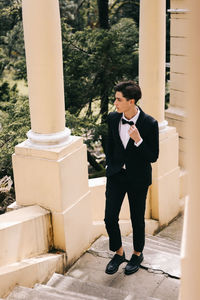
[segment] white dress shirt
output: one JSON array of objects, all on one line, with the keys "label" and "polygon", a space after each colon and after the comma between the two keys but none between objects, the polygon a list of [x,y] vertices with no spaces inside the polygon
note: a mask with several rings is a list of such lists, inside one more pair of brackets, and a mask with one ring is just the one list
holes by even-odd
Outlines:
[{"label": "white dress shirt", "polygon": [[[128,124],[122,124],[122,119],[121,119],[119,123],[119,134],[122,142],[124,146],[124,148],[126,148],[130,138],[130,136],[128,132],[128,131],[130,127],[130,125]],[[134,122],[135,125],[139,117],[140,112],[139,108],[137,108],[138,112],[137,113],[132,119],[128,120],[124,115],[124,112],[122,118],[126,120],[130,122],[130,121]],[[143,140],[141,137],[141,139],[137,144],[135,141],[134,145],[138,147],[142,142]]]}]

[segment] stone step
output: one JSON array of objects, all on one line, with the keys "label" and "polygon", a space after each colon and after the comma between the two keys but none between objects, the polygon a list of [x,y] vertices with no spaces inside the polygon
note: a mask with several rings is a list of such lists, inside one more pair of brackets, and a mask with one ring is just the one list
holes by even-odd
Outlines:
[{"label": "stone step", "polygon": [[[180,268],[180,248],[177,242],[166,238],[155,236],[147,236],[145,240],[144,257],[144,261],[142,262],[142,266],[149,269],[159,270],[164,273],[168,274],[175,277],[180,278],[181,273]],[[130,248],[132,251],[132,236],[128,236],[123,238],[124,247],[128,258],[130,255]],[[169,263],[170,260],[170,265]]]},{"label": "stone step", "polygon": [[[180,254],[180,246],[175,242],[172,241],[174,240],[170,240],[165,238],[150,236],[146,236],[145,241],[145,250],[149,249],[156,250],[160,252],[169,253],[179,256]],[[126,243],[130,243],[130,247],[132,247],[132,236],[127,236],[129,237],[124,237],[123,239]]]},{"label": "stone step", "polygon": [[152,240],[158,241],[160,243],[170,245],[176,248],[180,249],[181,247],[181,241],[169,238],[170,237],[165,237],[157,235],[158,236],[146,235],[146,238],[148,238]]},{"label": "stone step", "polygon": [[6,213],[0,216],[0,234],[1,248],[0,263],[0,267],[9,264],[13,263],[48,252],[52,245],[53,241],[52,234],[51,219],[50,212],[38,206],[30,206],[26,207]]},{"label": "stone step", "polygon": [[[146,240],[146,244],[144,250],[144,260],[141,265],[145,268],[156,270],[160,270],[161,273],[166,273],[170,275],[175,277],[180,278],[180,251],[178,248],[177,243],[167,239],[161,237],[147,236]],[[114,255],[107,249],[109,248],[108,243],[108,237],[101,236],[91,247],[88,252],[94,255],[99,256],[103,258],[110,258]],[[122,237],[122,243],[124,247],[127,260],[131,257],[133,249],[132,240],[132,236]]]},{"label": "stone step", "polygon": [[65,253],[57,254],[48,253],[39,256],[23,260],[19,262],[0,267],[0,297],[6,297],[12,290],[16,285],[16,284],[28,287],[33,287],[36,283],[40,283],[47,282],[54,272],[60,273],[64,273],[65,263]]},{"label": "stone step", "polygon": [[74,278],[69,276],[64,276],[55,273],[52,277],[47,284],[47,286],[50,286],[55,288],[61,291],[70,291],[84,294],[88,296],[96,296],[101,298],[99,299],[116,300],[135,300],[134,295],[129,294],[128,292],[124,291],[114,288],[105,286],[90,282],[77,279]]},{"label": "stone step", "polygon": [[[18,286],[16,286],[12,292],[6,299],[7,300],[56,300],[89,300],[107,300],[110,298],[104,298],[96,296],[91,296],[87,294],[79,293],[67,290],[68,291],[63,291],[59,289],[51,287],[52,286],[39,285],[37,284],[34,288],[34,289]],[[142,298],[134,298],[130,295],[125,298],[118,298],[121,299],[132,300],[130,299],[138,300],[160,300],[157,298],[147,297],[140,299]],[[116,289],[115,288],[116,292],[120,292],[120,290]],[[115,299],[117,298],[112,298]]]},{"label": "stone step", "polygon": [[84,295],[68,291],[63,292],[51,287],[40,285],[33,289],[19,286],[15,287],[15,288],[12,292],[6,299],[7,300],[56,300],[85,300],[99,300],[101,299],[97,297],[93,297],[86,295]]}]

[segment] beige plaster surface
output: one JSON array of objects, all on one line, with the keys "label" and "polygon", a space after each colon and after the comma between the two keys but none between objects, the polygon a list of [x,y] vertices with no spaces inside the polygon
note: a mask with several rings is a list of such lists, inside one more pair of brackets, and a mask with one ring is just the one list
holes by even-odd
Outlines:
[{"label": "beige plaster surface", "polygon": [[[170,89],[170,104],[171,104],[170,106],[171,108],[171,105],[179,108],[185,108],[184,97],[184,93],[183,91],[179,91],[175,89]],[[167,113],[168,112],[165,112],[165,116]]]},{"label": "beige plaster surface", "polygon": [[22,261],[0,267],[0,297],[6,297],[13,289],[16,285],[20,285],[28,287],[33,287],[37,283],[46,283],[50,278],[53,274],[55,272],[63,274],[64,272],[65,259],[63,254],[45,254],[31,258],[22,260]]},{"label": "beige plaster surface", "polygon": [[160,176],[156,181],[153,181],[152,190],[152,215],[153,219],[158,219],[160,224],[161,225],[168,224],[171,220],[177,216],[181,209],[181,206],[179,196],[179,176],[180,170],[178,166],[177,168],[168,173],[167,172],[164,176]]},{"label": "beige plaster surface", "polygon": [[18,210],[6,213],[0,216],[0,237],[1,245],[0,266],[13,263],[18,262],[24,259],[48,252],[51,247],[53,242],[52,237],[52,231],[50,213],[46,210],[38,206],[29,206],[31,207],[22,208]]},{"label": "beige plaster surface", "polygon": [[187,77],[185,74],[179,73],[171,73],[170,82],[170,87],[173,89],[179,90],[180,91],[184,91],[185,93],[186,89],[186,85]]},{"label": "beige plaster surface", "polygon": [[177,168],[178,164],[178,135],[174,127],[167,127],[165,131],[161,132],[160,133],[160,143],[159,147],[160,147],[159,153],[159,157],[156,163],[152,164],[153,172],[153,179],[157,178],[166,174],[170,172],[176,168]]},{"label": "beige plaster surface", "polygon": [[152,217],[154,219],[159,220],[160,225],[167,224],[179,213],[180,209],[180,203],[179,196],[180,192],[179,187],[179,180],[180,170],[178,166],[178,135],[174,127],[168,127],[162,132],[160,132],[160,153],[158,161],[153,165],[153,180],[151,188],[151,198],[150,202]]},{"label": "beige plaster surface", "polygon": [[[189,17],[190,13],[188,8],[190,1],[188,0],[171,0],[171,9],[185,9],[188,11],[185,13],[175,13],[171,12],[170,29],[170,33],[171,37],[170,39],[171,45],[170,54],[171,52],[170,67],[170,106],[165,115],[168,122],[170,126],[175,126],[179,134],[180,142],[182,138],[186,139],[185,128],[186,118],[180,110],[185,110],[186,102],[186,97],[185,93],[188,79],[187,78],[187,67],[189,40]],[[185,168],[185,151],[179,148],[179,165]]]},{"label": "beige plaster surface", "polygon": [[[91,193],[92,213],[93,220],[97,221],[101,221],[104,219],[105,205],[105,199],[106,181],[106,177],[102,177],[100,178],[90,179],[89,182],[89,186]],[[127,193],[123,202],[119,218],[121,220],[130,220],[129,204],[127,195]],[[150,192],[149,190],[146,202],[146,211],[145,216],[146,218],[150,218],[150,207],[149,200],[150,196]]]},{"label": "beige plaster surface", "polygon": [[22,2],[23,22],[27,69],[29,96],[31,119],[31,129],[36,133],[41,133],[46,134],[59,132],[65,129],[64,89],[63,76],[62,47],[60,18],[59,5],[58,0],[23,0]]},{"label": "beige plaster surface", "polygon": [[61,249],[66,251],[67,259],[67,264],[70,265],[86,250],[93,240],[92,231],[92,224],[91,201],[91,194],[89,191],[79,199],[69,208],[62,212],[52,212],[52,216],[54,237],[54,245],[57,249]]},{"label": "beige plaster surface", "polygon": [[188,19],[187,17],[183,18],[172,18],[171,21],[171,36],[174,37],[187,37],[189,36],[189,32]]},{"label": "beige plaster surface", "polygon": [[199,15],[200,9],[200,1],[191,0],[189,1],[190,17],[190,26],[189,28],[191,36],[190,41],[188,41],[189,50],[188,55],[188,66],[187,71],[188,75],[187,90],[189,97],[185,99],[187,107],[188,118],[186,132],[189,138],[187,141],[187,159],[188,181],[188,186],[189,196],[186,202],[185,211],[181,256],[182,260],[181,264],[182,268],[181,285],[179,299],[182,300],[192,299],[196,300],[200,299],[200,278],[199,274],[200,266],[200,242],[199,238],[200,234],[199,217],[200,206],[199,195],[199,185],[200,145],[199,135],[200,121],[199,113],[200,109],[199,97],[200,97],[199,81],[200,75],[200,39],[199,35],[200,21]]},{"label": "beige plaster surface", "polygon": [[54,247],[66,251],[67,255],[67,264],[71,264],[76,259],[83,253],[91,243],[92,235],[92,225],[91,196],[88,184],[88,175],[87,150],[82,138],[72,137],[71,143],[63,147],[55,149],[36,149],[23,143],[16,147],[16,154],[13,155],[13,162],[17,204],[22,205],[29,205],[36,203],[50,210],[52,214]]},{"label": "beige plaster surface", "polygon": [[13,163],[15,183],[17,205],[30,205],[37,204],[53,211],[60,212],[68,208],[79,198],[88,191],[88,179],[87,159],[86,146],[83,142],[82,138],[74,138],[72,142],[64,148],[59,149],[40,150],[25,146],[23,144],[16,146],[16,152],[13,156]]},{"label": "beige plaster surface", "polygon": [[176,55],[181,56],[181,55],[183,56],[188,54],[187,43],[187,38],[185,37],[171,37],[170,44],[170,55],[172,56]]},{"label": "beige plaster surface", "polygon": [[82,146],[83,142],[83,138],[79,136],[71,136],[69,140],[69,142],[67,146],[61,146],[53,148],[47,148],[45,149],[41,147],[36,147],[28,145],[25,141],[15,146],[15,153],[16,155],[29,156],[40,158],[42,159],[43,158],[51,160],[57,160],[61,159],[65,156],[74,151],[78,148]]},{"label": "beige plaster surface", "polygon": [[[164,109],[165,87],[165,48],[166,10],[166,0],[140,0],[140,24],[139,33],[140,37],[139,48],[139,82],[142,90],[142,94],[141,105],[145,112],[153,116],[159,122],[164,122]],[[151,41],[153,36],[153,42]]]},{"label": "beige plaster surface", "polygon": [[171,8],[178,9],[188,9],[188,1],[191,1],[189,0],[172,0],[171,3]]},{"label": "beige plaster surface", "polygon": [[[167,111],[166,113],[167,119],[171,127],[172,126],[173,126],[177,128],[177,131],[179,135],[179,137],[184,138],[188,137],[187,136],[185,129],[186,125],[186,119],[184,119],[182,115],[180,115],[177,111],[173,110],[173,115],[170,113],[169,115]],[[180,139],[179,140],[180,142]]]}]

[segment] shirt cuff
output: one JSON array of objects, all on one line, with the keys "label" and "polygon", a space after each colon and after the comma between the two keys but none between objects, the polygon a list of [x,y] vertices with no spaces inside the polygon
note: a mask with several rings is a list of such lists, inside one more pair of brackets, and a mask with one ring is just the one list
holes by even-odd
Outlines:
[{"label": "shirt cuff", "polygon": [[143,141],[142,137],[138,143],[134,142],[134,145],[137,147],[141,146],[140,145]]}]

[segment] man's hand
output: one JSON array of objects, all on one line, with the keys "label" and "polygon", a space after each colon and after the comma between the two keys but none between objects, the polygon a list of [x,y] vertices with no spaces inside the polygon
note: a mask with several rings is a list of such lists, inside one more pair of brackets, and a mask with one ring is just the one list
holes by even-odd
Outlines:
[{"label": "man's hand", "polygon": [[129,130],[128,132],[130,136],[134,141],[136,143],[138,143],[141,139],[140,133],[139,132],[136,126],[134,125],[132,125]]}]

